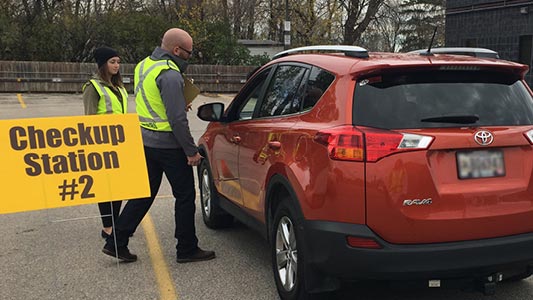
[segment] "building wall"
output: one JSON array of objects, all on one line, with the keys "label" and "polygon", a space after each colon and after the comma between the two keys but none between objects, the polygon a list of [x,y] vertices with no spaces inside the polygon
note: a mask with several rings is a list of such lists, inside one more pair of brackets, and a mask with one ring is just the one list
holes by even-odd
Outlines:
[{"label": "building wall", "polygon": [[[446,12],[445,42],[447,47],[477,47],[488,48],[497,51],[502,59],[518,62],[520,62],[520,44],[521,36],[533,36],[533,0],[517,0],[505,1],[483,0],[447,0]],[[528,62],[521,62],[530,65],[530,70],[526,76],[529,85],[533,87],[533,78],[531,69],[533,65],[533,49],[529,49],[530,53]]]},{"label": "building wall", "polygon": [[258,46],[256,47],[248,46],[251,55],[266,55],[271,58],[276,54],[284,50],[284,46]]},{"label": "building wall", "polygon": [[266,55],[271,58],[276,54],[284,50],[284,45],[279,42],[270,40],[251,40],[241,39],[237,41],[249,49],[251,55]]}]

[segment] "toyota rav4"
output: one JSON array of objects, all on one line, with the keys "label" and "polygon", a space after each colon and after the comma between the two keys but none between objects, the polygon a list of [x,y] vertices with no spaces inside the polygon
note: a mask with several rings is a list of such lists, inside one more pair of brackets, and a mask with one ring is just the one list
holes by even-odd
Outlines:
[{"label": "toyota rav4", "polygon": [[198,169],[203,220],[210,229],[229,226],[235,217],[262,233],[269,242],[275,282],[281,299],[307,299],[310,293],[335,290],[342,281],[367,279],[378,280],[422,280],[429,286],[439,286],[448,280],[474,279],[488,292],[501,280],[518,280],[530,276],[533,270],[533,108],[532,91],[524,81],[528,66],[502,60],[443,54],[373,53],[356,46],[308,46],[284,51],[254,73],[226,109],[223,103],[209,103],[199,107],[198,116],[209,123],[198,144],[204,158]]}]

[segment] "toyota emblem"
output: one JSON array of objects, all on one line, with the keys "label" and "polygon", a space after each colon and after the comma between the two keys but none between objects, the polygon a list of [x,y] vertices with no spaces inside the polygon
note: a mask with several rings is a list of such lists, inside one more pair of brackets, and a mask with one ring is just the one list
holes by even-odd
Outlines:
[{"label": "toyota emblem", "polygon": [[483,130],[476,132],[474,136],[474,140],[480,145],[484,146],[489,145],[492,143],[494,138],[491,132]]}]

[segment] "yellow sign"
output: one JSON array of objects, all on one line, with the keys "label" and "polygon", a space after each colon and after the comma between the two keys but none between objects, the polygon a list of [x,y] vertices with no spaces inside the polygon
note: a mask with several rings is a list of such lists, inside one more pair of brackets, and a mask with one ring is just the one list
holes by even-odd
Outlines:
[{"label": "yellow sign", "polygon": [[79,205],[117,200],[125,200],[150,196],[150,191],[138,118],[137,114],[115,115],[104,115],[8,120],[0,120],[0,214]]}]

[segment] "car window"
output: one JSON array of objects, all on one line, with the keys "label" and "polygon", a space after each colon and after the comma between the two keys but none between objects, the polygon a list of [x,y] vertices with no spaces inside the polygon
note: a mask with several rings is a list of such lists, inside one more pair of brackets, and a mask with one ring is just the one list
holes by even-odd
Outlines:
[{"label": "car window", "polygon": [[317,102],[323,94],[333,81],[335,77],[328,72],[317,67],[313,67],[311,71],[305,88],[305,92],[303,100],[303,110],[308,110],[312,108]]},{"label": "car window", "polygon": [[359,80],[355,89],[353,110],[354,124],[389,129],[412,128],[453,127],[470,125],[481,126],[527,125],[533,124],[533,100],[527,89],[521,81],[507,73],[502,73],[482,71],[434,71],[432,72],[418,72],[398,74],[387,74]]},{"label": "car window", "polygon": [[258,117],[264,117],[282,115],[297,112],[299,108],[292,102],[301,90],[300,87],[303,79],[308,69],[302,66],[282,65],[277,68],[263,99],[258,113]]},{"label": "car window", "polygon": [[264,70],[250,81],[245,90],[240,94],[236,100],[237,105],[236,118],[239,120],[244,120],[251,119],[253,115],[256,106],[259,98],[261,94],[270,70]]},{"label": "car window", "polygon": [[262,85],[257,85],[253,90],[246,101],[242,105],[238,115],[238,119],[241,120],[251,119],[256,106],[260,91],[261,91]]}]

